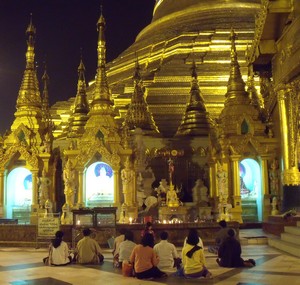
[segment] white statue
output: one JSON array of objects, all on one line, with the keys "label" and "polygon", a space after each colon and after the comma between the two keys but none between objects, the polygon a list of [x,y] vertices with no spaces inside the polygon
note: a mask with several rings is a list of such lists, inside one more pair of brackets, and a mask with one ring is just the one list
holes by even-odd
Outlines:
[{"label": "white statue", "polygon": [[68,204],[65,203],[62,208],[61,223],[61,224],[65,225],[63,224],[73,224],[73,213],[71,212],[69,207]]},{"label": "white statue", "polygon": [[76,181],[75,183],[76,175],[75,170],[72,163],[70,159],[68,159],[63,172],[63,176],[65,187],[64,191],[66,202],[69,206],[71,208],[73,208],[75,201],[75,193]]},{"label": "white statue", "polygon": [[45,203],[45,211],[44,215],[45,219],[47,217],[53,217],[53,205],[52,203],[48,198]]},{"label": "white statue", "polygon": [[44,168],[42,172],[42,177],[40,177],[38,178],[39,188],[39,202],[40,208],[44,208],[45,207],[45,203],[49,197],[49,187],[51,183],[51,181],[47,176],[45,168]]},{"label": "white statue", "polygon": [[217,168],[217,178],[218,186],[219,198],[221,203],[226,203],[227,205],[228,192],[227,185],[227,175],[226,171],[224,171],[223,167],[218,161]]},{"label": "white statue", "polygon": [[128,206],[132,206],[133,202],[133,198],[134,184],[135,171],[131,169],[131,164],[129,158],[127,158],[125,162],[125,167],[121,172],[121,177],[123,189],[124,199],[124,204]]},{"label": "white statue", "polygon": [[208,189],[204,184],[203,180],[201,179],[197,179],[195,185],[192,190],[193,194],[193,202],[195,202],[197,204],[202,204],[202,206],[207,206],[209,201],[208,194]]},{"label": "white statue", "polygon": [[274,159],[271,164],[269,171],[270,185],[270,190],[271,194],[276,195],[280,194],[279,193],[279,178],[278,161],[275,159]]}]

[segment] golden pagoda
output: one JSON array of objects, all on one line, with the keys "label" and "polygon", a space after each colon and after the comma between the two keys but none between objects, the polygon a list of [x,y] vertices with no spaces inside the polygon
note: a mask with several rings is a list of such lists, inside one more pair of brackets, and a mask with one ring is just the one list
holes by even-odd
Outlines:
[{"label": "golden pagoda", "polygon": [[[178,195],[185,213],[192,213],[194,207],[191,193],[197,180],[201,179],[209,192],[207,207],[215,221],[221,218],[241,222],[265,221],[272,212],[299,208],[298,132],[299,54],[299,5],[297,1],[239,0],[232,1],[220,0],[189,0],[185,1],[157,0],[154,7],[152,22],[140,32],[133,44],[110,63],[106,63],[105,20],[102,13],[97,23],[98,33],[97,54],[97,73],[94,81],[86,85],[83,60],[79,64],[76,96],[70,95],[69,101],[57,102],[49,109],[48,76],[45,68],[43,98],[41,98],[34,61],[35,28],[31,22],[26,32],[28,37],[25,70],[17,101],[15,117],[10,132],[1,139],[0,166],[0,201],[4,217],[15,218],[22,212],[29,216],[23,221],[35,223],[34,215],[45,207],[39,198],[47,196],[53,203],[55,212],[62,209],[68,212],[81,208],[116,207],[119,221],[128,221],[145,214],[137,198],[153,197],[156,205],[163,207],[153,193],[160,181],[165,180]],[[23,194],[18,196],[13,192],[18,171],[22,171]],[[168,161],[174,162],[174,174],[171,181],[168,175]],[[51,181],[47,188],[41,186],[42,181],[48,177]],[[190,214],[183,217],[187,222],[194,221]],[[125,181],[128,173],[130,180],[130,185]],[[26,202],[22,208],[18,199]],[[276,205],[271,204],[272,200],[277,201]],[[40,192],[47,190],[49,195]],[[123,178],[122,171],[127,173]]]}]

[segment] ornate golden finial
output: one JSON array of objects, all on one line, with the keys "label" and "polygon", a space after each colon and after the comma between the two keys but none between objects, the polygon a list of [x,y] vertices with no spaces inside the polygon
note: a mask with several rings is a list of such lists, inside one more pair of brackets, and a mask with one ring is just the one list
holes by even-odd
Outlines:
[{"label": "ornate golden finial", "polygon": [[41,99],[38,84],[37,76],[35,68],[34,60],[35,56],[34,49],[36,30],[33,24],[32,19],[32,13],[30,16],[30,22],[26,30],[27,40],[26,64],[26,68],[24,73],[23,78],[19,92],[19,95],[17,101],[17,109],[23,107],[28,108],[32,107],[36,107],[41,108]]},{"label": "ornate golden finial", "polygon": [[248,94],[245,90],[245,84],[243,80],[241,75],[240,68],[237,58],[236,44],[235,43],[237,37],[232,27],[230,34],[231,48],[231,55],[230,53],[231,60],[230,75],[227,86],[227,89],[225,105],[227,104],[234,103],[232,104],[241,103],[248,103],[250,102]]},{"label": "ornate golden finial", "polygon": [[104,110],[107,112],[113,113],[112,107],[113,103],[111,99],[110,89],[109,89],[106,72],[106,46],[105,33],[106,23],[104,17],[102,13],[102,6],[101,9],[101,14],[99,19],[97,23],[98,37],[98,44],[97,48],[98,58],[98,65],[97,69],[96,80],[94,90],[93,100],[91,104],[91,110],[94,111]]},{"label": "ornate golden finial", "polygon": [[158,129],[155,123],[152,115],[149,110],[148,105],[144,97],[143,84],[140,72],[140,66],[138,60],[136,60],[135,69],[133,77],[134,83],[134,90],[133,94],[123,125],[127,127],[130,130],[137,128],[141,128],[143,130],[147,130],[155,133],[159,133]]},{"label": "ornate golden finial", "polygon": [[205,107],[204,100],[201,94],[198,82],[197,75],[197,70],[195,60],[193,60],[191,71],[191,77],[192,77],[189,103],[187,105],[185,113],[183,117],[180,125],[176,133],[176,136],[190,135],[195,136],[208,136],[210,129],[210,119]]},{"label": "ornate golden finial", "polygon": [[78,77],[77,92],[74,104],[74,109],[73,113],[70,118],[70,123],[69,128],[68,137],[74,137],[79,136],[84,133],[84,128],[86,123],[88,119],[89,106],[87,98],[86,90],[85,71],[85,67],[83,61],[82,54],[82,50],[81,48],[81,53],[80,62],[78,68]]}]

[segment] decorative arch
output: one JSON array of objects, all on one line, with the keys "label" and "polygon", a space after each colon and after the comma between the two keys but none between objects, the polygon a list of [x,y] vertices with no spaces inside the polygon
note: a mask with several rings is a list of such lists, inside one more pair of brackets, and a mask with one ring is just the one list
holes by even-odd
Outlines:
[{"label": "decorative arch", "polygon": [[5,151],[5,153],[0,156],[0,167],[1,169],[5,169],[9,162],[19,153],[24,160],[29,164],[32,169],[38,169],[38,157],[36,152],[33,152],[29,151],[25,145],[21,143],[12,146]]}]

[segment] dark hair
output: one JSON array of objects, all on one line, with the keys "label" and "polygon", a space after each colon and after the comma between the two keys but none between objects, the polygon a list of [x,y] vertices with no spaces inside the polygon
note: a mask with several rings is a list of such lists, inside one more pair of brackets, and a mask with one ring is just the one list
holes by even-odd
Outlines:
[{"label": "dark hair", "polygon": [[168,238],[168,232],[164,231],[160,233],[160,236],[161,240],[167,240]]},{"label": "dark hair", "polygon": [[229,229],[228,232],[227,232],[229,237],[234,237],[235,235],[235,231],[233,229]]},{"label": "dark hair", "polygon": [[222,228],[226,228],[227,226],[227,222],[225,220],[221,220],[219,223],[219,224]]},{"label": "dark hair", "polygon": [[199,238],[198,233],[196,229],[190,229],[189,232],[186,242],[191,245],[197,245],[199,242]]},{"label": "dark hair", "polygon": [[91,234],[91,230],[88,228],[84,228],[83,231],[83,235],[85,236],[89,236]]},{"label": "dark hair", "polygon": [[154,239],[153,235],[149,233],[145,233],[145,234],[142,239],[141,243],[144,247],[148,246],[153,248],[154,244]]},{"label": "dark hair", "polygon": [[150,229],[148,228],[152,226],[152,223],[151,222],[147,222],[145,228],[148,229]]},{"label": "dark hair", "polygon": [[119,232],[121,235],[125,234],[127,230],[125,228],[121,228],[120,227]]},{"label": "dark hair", "polygon": [[132,240],[134,240],[134,236],[132,231],[128,230],[126,231],[125,232],[125,236],[124,240],[134,241]]},{"label": "dark hair", "polygon": [[55,233],[55,237],[52,241],[52,244],[54,248],[55,248],[59,247],[62,241],[62,240],[64,233],[62,231],[58,231]]}]

